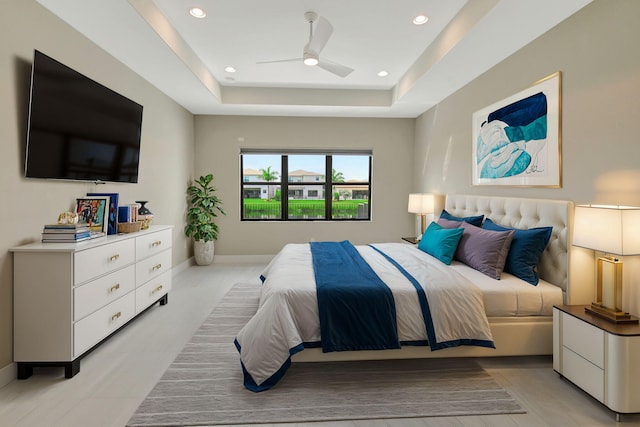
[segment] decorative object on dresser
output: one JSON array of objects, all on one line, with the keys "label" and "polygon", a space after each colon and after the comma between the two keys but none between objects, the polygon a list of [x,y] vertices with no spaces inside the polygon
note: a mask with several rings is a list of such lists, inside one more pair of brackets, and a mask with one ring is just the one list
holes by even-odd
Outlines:
[{"label": "decorative object on dresser", "polygon": [[622,261],[612,255],[628,256],[633,255],[640,255],[640,237],[637,233],[640,229],[640,207],[594,205],[577,205],[575,209],[575,220],[573,245],[606,253],[597,259],[597,271],[595,295],[597,300],[585,308],[589,312],[612,322],[621,323],[621,322],[638,323],[638,319],[623,310],[622,293]]},{"label": "decorative object on dresser", "polygon": [[75,212],[61,212],[58,217],[57,224],[77,224],[78,222],[78,214]]},{"label": "decorative object on dresser", "polygon": [[640,373],[640,325],[626,323],[616,324],[585,311],[586,305],[556,305],[553,310],[554,341],[553,346],[553,369],[612,410],[616,412],[616,420],[620,422],[620,414],[640,412]]},{"label": "decorative object on dresser", "polygon": [[153,214],[146,206],[147,201],[136,201],[137,204],[139,204],[138,213],[138,219],[137,217],[138,222],[141,222],[141,229],[147,229],[150,225],[153,218]]},{"label": "decorative object on dresser", "polygon": [[140,215],[140,209],[148,202],[144,201],[145,202],[136,202],[121,206],[118,209],[118,233],[132,233],[147,229],[151,222],[153,216],[147,208],[142,212],[146,212]]},{"label": "decorative object on dresser", "polygon": [[209,265],[213,261],[214,253],[214,242],[218,236],[218,226],[213,220],[220,214],[227,215],[222,207],[222,202],[215,194],[216,188],[211,184],[214,178],[211,173],[205,176],[201,176],[190,185],[187,189],[190,205],[187,215],[187,224],[185,228],[185,233],[187,237],[193,237],[194,241],[194,257],[197,265]]},{"label": "decorative object on dresser", "polygon": [[96,196],[101,197],[109,197],[109,202],[107,214],[107,234],[110,235],[117,234],[118,213],[119,193],[87,193],[87,197],[92,197]]},{"label": "decorative object on dresser", "polygon": [[126,204],[128,205],[119,206],[118,211],[118,222],[121,223],[135,222],[135,218],[137,217],[137,204]]},{"label": "decorative object on dresser", "polygon": [[[434,198],[433,194],[419,193],[409,193],[408,212],[417,214],[421,219],[421,223],[420,236],[424,233],[426,226],[426,214],[432,214],[434,211]],[[419,236],[417,240],[421,239]]]},{"label": "decorative object on dresser", "polygon": [[135,221],[137,222],[124,222],[118,223],[118,233],[122,233],[124,234],[128,233],[132,233],[140,231],[142,228],[142,224],[143,223]]},{"label": "decorative object on dresser", "polygon": [[18,379],[25,379],[32,375],[34,367],[49,366],[65,367],[65,377],[70,378],[79,372],[82,357],[136,316],[157,302],[166,305],[171,287],[172,235],[171,226],[155,226],[134,235],[117,235],[91,240],[80,245],[69,243],[34,243],[12,248],[13,258],[14,332],[14,359],[18,367]]},{"label": "decorative object on dresser", "polygon": [[79,224],[50,224],[44,226],[42,234],[42,242],[46,243],[50,242],[54,243],[69,242],[78,242],[90,239],[91,237],[91,233],[89,227],[85,224]]},{"label": "decorative object on dresser", "polygon": [[92,236],[102,236],[107,234],[108,228],[108,218],[107,214],[109,207],[109,202],[110,198],[107,196],[93,196],[91,197],[80,198],[76,199],[76,204],[75,211],[78,215],[78,223],[87,225],[92,233]]}]

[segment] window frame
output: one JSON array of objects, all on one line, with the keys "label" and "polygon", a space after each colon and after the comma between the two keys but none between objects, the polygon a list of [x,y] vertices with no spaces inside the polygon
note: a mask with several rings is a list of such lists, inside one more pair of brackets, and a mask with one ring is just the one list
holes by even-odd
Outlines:
[{"label": "window frame", "polygon": [[[280,150],[240,149],[240,221],[287,221],[296,222],[321,221],[325,222],[330,221],[342,222],[347,221],[371,221],[372,208],[371,204],[372,194],[372,174],[373,154],[372,150]],[[275,195],[280,189],[280,218],[245,218],[245,205],[244,200],[245,186],[255,186],[257,185],[276,186]],[[325,198],[316,200],[324,200],[324,218],[289,218],[289,187],[302,185],[309,187],[318,187],[318,193],[322,189]],[[368,192],[366,206],[366,217],[333,218],[333,187],[350,187],[354,185],[366,187]],[[368,174],[367,181],[347,182],[332,182],[333,156],[342,156],[340,155],[368,156]],[[280,156],[280,169],[278,181],[246,181],[244,175],[244,155],[275,155]],[[323,155],[325,160],[324,182],[317,177],[314,181],[291,182],[289,174],[289,155]]]}]

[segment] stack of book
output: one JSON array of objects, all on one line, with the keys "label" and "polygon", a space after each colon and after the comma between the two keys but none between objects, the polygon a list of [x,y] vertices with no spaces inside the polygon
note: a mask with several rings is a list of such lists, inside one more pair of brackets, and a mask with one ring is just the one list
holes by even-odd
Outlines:
[{"label": "stack of book", "polygon": [[125,223],[130,222],[134,223],[138,221],[138,210],[139,204],[134,204],[122,205],[118,207],[118,223]]},{"label": "stack of book", "polygon": [[92,238],[89,228],[86,224],[50,224],[44,226],[42,237],[42,242],[47,243],[78,242]]}]

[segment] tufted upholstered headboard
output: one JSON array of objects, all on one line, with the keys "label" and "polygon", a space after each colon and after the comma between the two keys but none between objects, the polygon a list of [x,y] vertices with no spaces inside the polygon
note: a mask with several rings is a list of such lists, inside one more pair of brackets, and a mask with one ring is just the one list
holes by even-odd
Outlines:
[{"label": "tufted upholstered headboard", "polygon": [[538,263],[538,273],[542,279],[561,288],[566,294],[569,284],[569,250],[571,238],[574,205],[571,201],[483,196],[463,195],[446,195],[445,208],[451,215],[459,216],[484,215],[499,224],[510,227],[527,229],[535,227],[552,226],[553,230],[550,240]]}]

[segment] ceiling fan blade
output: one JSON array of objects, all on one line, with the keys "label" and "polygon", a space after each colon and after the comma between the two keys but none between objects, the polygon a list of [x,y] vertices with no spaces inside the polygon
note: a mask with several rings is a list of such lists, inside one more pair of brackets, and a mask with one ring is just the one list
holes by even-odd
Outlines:
[{"label": "ceiling fan blade", "polygon": [[284,62],[295,62],[299,61],[300,62],[304,59],[302,58],[292,58],[290,59],[275,60],[269,61],[259,61],[255,63],[258,64],[277,63]]},{"label": "ceiling fan blade", "polygon": [[328,40],[333,32],[333,28],[329,21],[322,17],[319,17],[315,26],[315,30],[313,32],[309,42],[307,46],[309,50],[319,54],[326,44]]},{"label": "ceiling fan blade", "polygon": [[317,66],[325,70],[344,78],[354,71],[353,69],[344,65],[340,64],[321,58]]}]

